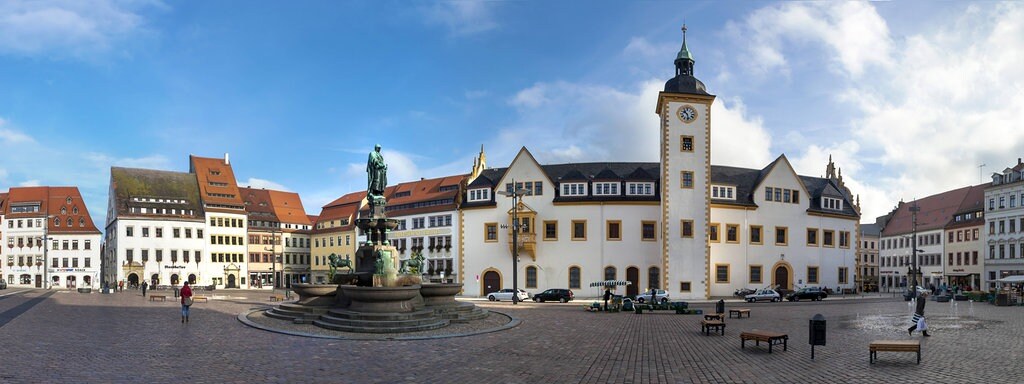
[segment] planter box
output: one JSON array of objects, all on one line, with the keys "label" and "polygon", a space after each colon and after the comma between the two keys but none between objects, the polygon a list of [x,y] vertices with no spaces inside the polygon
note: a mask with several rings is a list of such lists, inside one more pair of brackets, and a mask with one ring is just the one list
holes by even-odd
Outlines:
[{"label": "planter box", "polygon": [[80,293],[91,293],[92,288],[77,288],[77,291]]}]

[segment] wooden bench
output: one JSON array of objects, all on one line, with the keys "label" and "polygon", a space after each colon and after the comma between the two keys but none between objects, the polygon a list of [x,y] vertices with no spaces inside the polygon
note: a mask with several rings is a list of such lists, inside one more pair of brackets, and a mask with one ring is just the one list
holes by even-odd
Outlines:
[{"label": "wooden bench", "polygon": [[724,314],[720,313],[715,313],[711,314],[705,314],[703,315],[705,320],[720,320],[724,321]]},{"label": "wooden bench", "polygon": [[208,302],[209,298],[205,296],[193,296],[193,302],[203,301],[204,302]]},{"label": "wooden bench", "polygon": [[164,295],[150,295],[150,300],[148,301],[155,301],[158,299],[161,301],[166,301],[166,296]]},{"label": "wooden bench", "polygon": [[269,298],[270,301],[282,301],[284,300],[284,296],[282,295],[271,295]]},{"label": "wooden bench", "polygon": [[702,332],[704,332],[706,336],[709,335],[711,330],[714,329],[724,335],[725,329],[725,322],[721,320],[712,320],[706,319],[701,321],[701,328]]},{"label": "wooden bench", "polygon": [[782,333],[759,330],[752,330],[747,332],[743,332],[740,334],[741,340],[741,348],[745,348],[745,342],[748,340],[754,340],[757,346],[762,341],[767,342],[769,347],[768,351],[772,354],[772,346],[782,343],[785,352],[788,348],[788,335]]},{"label": "wooden bench", "polygon": [[744,313],[749,319],[751,313],[750,309],[730,309],[729,312],[729,318],[733,318],[734,313],[735,314],[737,318],[742,318]]},{"label": "wooden bench", "polygon": [[874,363],[877,359],[877,352],[881,351],[892,352],[915,352],[917,355],[917,364],[920,364],[921,353],[919,340],[878,340],[870,342],[869,346],[869,363]]}]

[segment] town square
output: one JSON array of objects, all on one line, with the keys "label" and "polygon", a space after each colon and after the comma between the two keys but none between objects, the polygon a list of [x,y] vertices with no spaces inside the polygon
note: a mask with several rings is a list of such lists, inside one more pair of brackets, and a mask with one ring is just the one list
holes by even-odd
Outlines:
[{"label": "town square", "polygon": [[466,1],[263,4],[16,0],[0,7],[0,349],[5,357],[0,382],[478,382],[526,383],[771,382],[1016,382],[1020,374],[1024,245],[1024,76],[1024,6],[1015,2],[973,3],[766,2],[616,3]]}]

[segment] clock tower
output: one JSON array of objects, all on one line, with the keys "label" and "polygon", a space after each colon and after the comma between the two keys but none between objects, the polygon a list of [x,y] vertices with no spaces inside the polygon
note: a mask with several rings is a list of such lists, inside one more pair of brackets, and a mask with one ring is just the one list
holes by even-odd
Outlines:
[{"label": "clock tower", "polygon": [[662,240],[662,259],[665,289],[684,298],[703,299],[710,297],[710,246],[708,242],[707,230],[710,219],[710,112],[715,96],[708,93],[703,83],[694,76],[694,60],[686,44],[686,29],[684,24],[682,46],[674,62],[676,75],[666,82],[663,92],[659,93],[656,111],[660,119],[660,141]]}]

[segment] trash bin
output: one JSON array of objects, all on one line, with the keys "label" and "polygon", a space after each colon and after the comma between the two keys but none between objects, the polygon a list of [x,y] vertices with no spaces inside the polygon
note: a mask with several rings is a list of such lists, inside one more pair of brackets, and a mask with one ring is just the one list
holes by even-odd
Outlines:
[{"label": "trash bin", "polygon": [[725,311],[725,304],[724,300],[719,300],[716,304],[716,313],[719,314],[723,314]]},{"label": "trash bin", "polygon": [[826,321],[822,314],[816,314],[809,320],[809,343],[812,347],[812,352],[811,356],[814,360],[814,346],[821,345],[826,345]]}]

